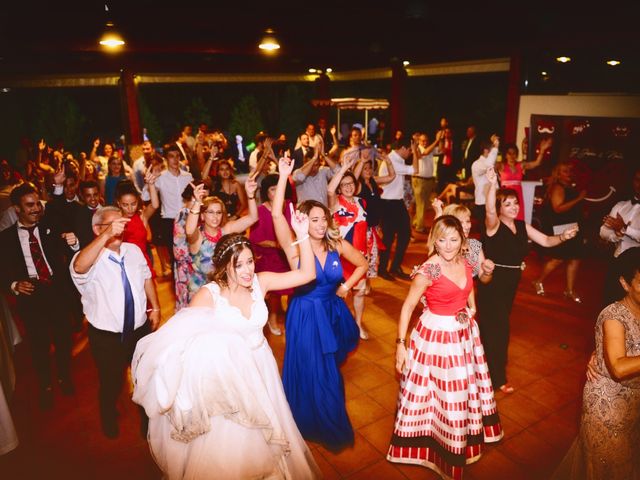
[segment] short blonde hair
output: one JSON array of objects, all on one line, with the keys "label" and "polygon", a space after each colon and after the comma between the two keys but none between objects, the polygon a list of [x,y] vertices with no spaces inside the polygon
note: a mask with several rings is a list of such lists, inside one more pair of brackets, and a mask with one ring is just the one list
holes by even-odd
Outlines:
[{"label": "short blonde hair", "polygon": [[463,254],[466,249],[467,241],[465,237],[461,223],[459,219],[452,215],[442,215],[436,219],[430,230],[427,245],[428,256],[430,257],[436,254],[437,252],[435,248],[435,242],[451,231],[456,231],[459,235],[461,239],[460,248],[457,255]]}]

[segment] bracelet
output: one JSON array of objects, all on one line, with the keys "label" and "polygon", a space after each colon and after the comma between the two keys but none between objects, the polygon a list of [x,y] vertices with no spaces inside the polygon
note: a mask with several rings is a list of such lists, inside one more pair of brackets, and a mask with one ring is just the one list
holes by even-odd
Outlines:
[{"label": "bracelet", "polygon": [[295,241],[291,243],[291,246],[293,246],[297,245],[301,243],[310,237],[309,236],[308,234],[302,238]]},{"label": "bracelet", "polygon": [[250,200],[255,200],[255,195],[251,197],[246,197]]},{"label": "bracelet", "polygon": [[160,311],[160,309],[147,309],[146,312],[148,313],[153,312]]},{"label": "bracelet", "polygon": [[396,343],[398,345],[402,344],[404,347],[405,343],[405,338],[396,338],[395,344]]},{"label": "bracelet", "polygon": [[345,283],[341,283],[340,286],[341,287],[346,288],[344,289],[348,292],[350,289],[351,288],[347,287]]},{"label": "bracelet", "polygon": [[197,215],[201,213],[198,211],[189,210],[189,213],[195,215]]}]

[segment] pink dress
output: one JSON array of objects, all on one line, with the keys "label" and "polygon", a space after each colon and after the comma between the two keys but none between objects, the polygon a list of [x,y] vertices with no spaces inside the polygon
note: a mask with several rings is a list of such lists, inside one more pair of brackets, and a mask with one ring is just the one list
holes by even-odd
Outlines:
[{"label": "pink dress", "polygon": [[524,171],[521,163],[517,163],[512,167],[505,162],[504,167],[500,173],[500,183],[502,188],[508,188],[516,191],[518,195],[518,199],[520,207],[516,220],[524,220],[524,207],[522,187],[521,183],[524,175]]}]

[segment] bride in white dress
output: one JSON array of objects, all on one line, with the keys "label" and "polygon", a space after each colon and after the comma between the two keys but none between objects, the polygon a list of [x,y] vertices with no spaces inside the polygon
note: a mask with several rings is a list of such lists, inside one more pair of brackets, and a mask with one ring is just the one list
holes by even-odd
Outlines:
[{"label": "bride in white dress", "polygon": [[315,278],[314,258],[308,238],[308,218],[297,211],[291,219],[300,247],[300,269],[284,273],[262,272],[256,275],[250,242],[243,235],[233,234],[223,236],[215,247],[214,258],[216,269],[212,281],[198,291],[187,308],[180,311],[158,330],[139,341],[133,359],[134,401],[144,407],[149,418],[148,439],[153,457],[167,479],[320,479],[321,474],[295,423],[285,396],[277,364],[262,331],[269,315],[263,297],[269,291],[291,288],[308,283]]}]

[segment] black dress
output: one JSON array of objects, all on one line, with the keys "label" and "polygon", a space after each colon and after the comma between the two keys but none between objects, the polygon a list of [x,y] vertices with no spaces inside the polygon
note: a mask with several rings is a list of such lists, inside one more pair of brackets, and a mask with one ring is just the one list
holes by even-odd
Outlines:
[{"label": "black dress", "polygon": [[506,374],[507,353],[509,338],[509,319],[513,303],[522,272],[520,266],[528,251],[528,240],[525,221],[515,220],[516,233],[515,234],[501,221],[496,233],[492,237],[484,234],[482,242],[486,258],[492,260],[496,265],[491,283],[485,284],[479,283],[478,288],[478,310],[480,331],[494,388],[498,388],[507,383]]},{"label": "black dress", "polygon": [[[582,215],[582,203],[578,203],[569,210],[562,213],[554,212],[549,201],[546,206],[547,212],[546,211],[547,224],[545,230],[546,235],[554,235],[553,226],[575,223],[580,223]],[[547,248],[545,253],[552,258],[565,260],[582,258],[583,248],[583,237],[580,231],[575,237],[554,247]],[[565,195],[565,202],[569,202],[577,198],[579,193],[575,188],[571,187],[563,186]]]}]

